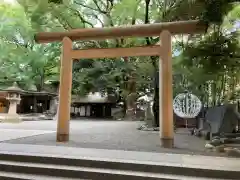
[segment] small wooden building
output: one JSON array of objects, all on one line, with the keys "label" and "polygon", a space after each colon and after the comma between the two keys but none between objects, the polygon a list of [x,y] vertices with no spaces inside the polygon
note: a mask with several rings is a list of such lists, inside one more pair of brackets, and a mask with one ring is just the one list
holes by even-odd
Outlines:
[{"label": "small wooden building", "polygon": [[87,95],[83,97],[79,97],[75,95],[72,95],[71,115],[74,117],[84,117],[103,118],[112,118],[112,107],[116,105],[116,98],[113,96],[102,95],[101,93],[97,92],[93,93],[90,93]]},{"label": "small wooden building", "polygon": [[21,97],[22,99],[19,106],[18,107],[18,113],[26,114],[27,113],[42,113],[47,111],[50,110],[51,103],[57,95],[56,93],[52,93],[44,91],[37,92],[35,91],[26,91]]},{"label": "small wooden building", "polygon": [[51,103],[57,95],[57,94],[44,91],[39,92],[35,91],[25,91],[21,89],[18,87],[12,87],[1,90],[0,91],[0,113],[7,113],[8,111],[9,106],[9,102],[6,98],[9,91],[11,91],[11,88],[15,88],[14,91],[19,91],[19,92],[21,95],[21,100],[17,107],[17,113],[21,114],[34,113],[42,113],[50,109]]}]

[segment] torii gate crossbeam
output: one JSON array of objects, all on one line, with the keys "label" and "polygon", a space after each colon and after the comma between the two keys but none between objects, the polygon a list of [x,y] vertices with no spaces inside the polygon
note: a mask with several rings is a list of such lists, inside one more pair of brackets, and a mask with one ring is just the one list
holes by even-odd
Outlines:
[{"label": "torii gate crossbeam", "polygon": [[[58,117],[57,140],[59,142],[65,142],[69,141],[69,132],[70,110],[71,100],[72,78],[72,65],[73,59],[90,58],[111,58],[116,57],[139,56],[159,56],[161,60],[159,62],[159,95],[160,99],[159,104],[159,110],[160,132],[161,146],[168,148],[172,148],[174,145],[173,111],[173,106],[172,101],[173,97],[172,90],[172,62],[171,35],[180,34],[190,34],[204,32],[207,26],[197,21],[181,21],[179,22],[161,23],[140,25],[105,28],[99,28],[79,29],[66,32],[45,32],[36,34],[35,37],[36,42],[43,43],[47,43],[55,41],[62,41],[63,44],[62,49],[59,98]],[[101,49],[93,49],[73,50],[73,40],[93,40],[117,38],[130,37],[135,37],[161,36],[160,37],[161,44],[159,45],[141,47],[123,48]]]}]

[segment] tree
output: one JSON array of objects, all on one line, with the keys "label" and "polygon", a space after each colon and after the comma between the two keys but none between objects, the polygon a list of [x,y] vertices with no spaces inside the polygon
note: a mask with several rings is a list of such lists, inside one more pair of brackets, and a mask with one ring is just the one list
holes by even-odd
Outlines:
[{"label": "tree", "polygon": [[2,61],[1,72],[0,77],[2,81],[1,82],[8,86],[14,82],[18,82],[23,88],[28,89],[33,85],[36,86],[38,91],[43,90],[45,81],[58,76],[58,62],[60,53],[58,44],[54,44],[46,46],[42,45],[36,45],[33,40],[33,35],[34,31],[28,17],[25,13],[23,8],[18,5],[3,4],[2,3],[0,6],[1,21],[2,20],[0,32],[0,42],[1,54],[0,61]]},{"label": "tree", "polygon": [[[234,24],[237,22],[231,17],[236,16],[236,9],[240,6],[236,4],[230,12],[225,17],[226,11],[218,12],[219,16],[215,19],[207,18],[206,21],[212,22],[207,34],[204,36],[198,36],[185,43],[185,47],[182,55],[180,56],[177,64],[175,64],[176,75],[174,79],[177,87],[181,86],[191,91],[199,96],[206,106],[212,106],[228,102],[233,99],[233,94],[236,94],[236,88],[239,82],[239,75],[238,71],[239,67],[239,34],[237,30],[233,28]],[[210,11],[206,14],[212,14]],[[179,87],[178,90],[183,91]]]},{"label": "tree", "polygon": [[[156,22],[164,22],[180,20],[198,19],[209,25],[208,29],[209,35],[181,36],[173,36],[174,47],[174,55],[177,51],[179,55],[173,58],[174,68],[174,93],[178,93],[188,89],[194,92],[207,102],[216,97],[212,102],[223,101],[230,92],[228,86],[234,87],[238,80],[238,72],[233,62],[237,63],[237,54],[239,46],[238,33],[228,35],[227,33],[234,29],[235,21],[239,16],[239,6],[232,1],[222,0],[213,0],[209,1],[195,0],[172,0],[168,1],[164,0],[147,0],[143,1],[137,0],[118,0],[114,1],[92,0],[88,1],[78,0],[71,1],[41,0],[18,0],[18,5],[11,5],[2,4],[0,9],[1,17],[5,17],[0,31],[1,59],[3,72],[0,77],[5,82],[9,82],[17,81],[24,86],[34,84],[40,92],[43,88],[46,81],[58,79],[59,69],[60,50],[61,44],[57,43],[45,45],[38,45],[33,42],[33,34],[40,31],[62,31],[77,28],[82,28],[103,27],[124,25],[144,24]],[[98,91],[110,93],[119,91],[124,101],[128,94],[144,92],[147,89],[155,93],[155,121],[159,123],[158,116],[158,93],[157,84],[153,82],[157,73],[158,67],[158,57],[129,57],[115,60],[111,59],[104,59],[96,60],[82,59],[78,61],[74,61],[73,74],[73,93],[78,94],[85,94],[91,91]],[[104,41],[75,42],[74,48],[94,48],[129,47],[133,46],[154,44],[158,42],[159,38],[148,37],[144,38],[115,39]],[[216,42],[224,42],[227,47],[216,45]],[[136,88],[127,88],[129,82],[132,82]],[[216,49],[220,54],[216,55],[211,50]],[[215,96],[210,89],[217,89]],[[218,67],[217,71],[214,71],[213,67]],[[236,80],[229,80],[232,76]],[[237,90],[233,90],[234,94]],[[225,55],[228,52],[229,56]]]}]

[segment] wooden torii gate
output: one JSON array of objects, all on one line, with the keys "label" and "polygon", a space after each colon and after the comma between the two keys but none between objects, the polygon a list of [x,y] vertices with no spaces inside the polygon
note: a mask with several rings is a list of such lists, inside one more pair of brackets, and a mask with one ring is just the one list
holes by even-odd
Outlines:
[{"label": "wooden torii gate", "polygon": [[[171,35],[200,33],[206,30],[206,25],[194,20],[192,21],[185,21],[162,23],[139,25],[102,28],[77,29],[66,32],[43,32],[35,35],[35,41],[39,43],[48,43],[56,41],[62,41],[62,56],[61,60],[60,83],[58,115],[57,136],[57,142],[65,142],[69,141],[69,130],[70,112],[71,100],[72,78],[72,59],[108,58],[134,56],[160,56],[159,67],[159,95],[160,99],[159,103],[160,137],[162,146],[168,148],[172,148],[174,144],[173,111],[173,106],[172,101],[173,97],[172,90],[172,58],[171,39]],[[152,36],[160,36],[161,45],[146,46],[142,47],[121,48],[99,49],[91,49],[73,50],[73,40],[97,40],[132,37],[149,37]]]}]

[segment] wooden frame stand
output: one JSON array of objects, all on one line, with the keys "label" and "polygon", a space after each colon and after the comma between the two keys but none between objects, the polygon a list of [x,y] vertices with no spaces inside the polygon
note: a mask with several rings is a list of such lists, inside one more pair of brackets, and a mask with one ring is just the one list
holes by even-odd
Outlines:
[{"label": "wooden frame stand", "polygon": [[[121,57],[140,56],[160,56],[159,67],[159,80],[160,78],[159,91],[160,98],[159,105],[160,137],[162,146],[166,148],[173,148],[174,144],[173,106],[172,102],[173,97],[172,92],[172,60],[171,35],[180,34],[187,34],[205,31],[207,27],[197,21],[183,21],[181,22],[177,22],[129,26],[125,26],[114,28],[102,28],[82,29],[74,30],[67,32],[58,32],[54,33],[50,32],[40,33],[35,36],[35,41],[42,43],[57,41],[62,41],[63,46],[62,49],[61,68],[60,77],[59,105],[58,114],[57,139],[58,142],[69,142],[69,130],[70,112],[71,100],[72,78],[72,62],[74,59],[107,58]],[[72,43],[73,40],[93,40],[136,36],[141,37],[156,36],[160,36],[161,45],[158,45],[141,47],[123,48],[101,49],[91,49],[73,50]]]}]

